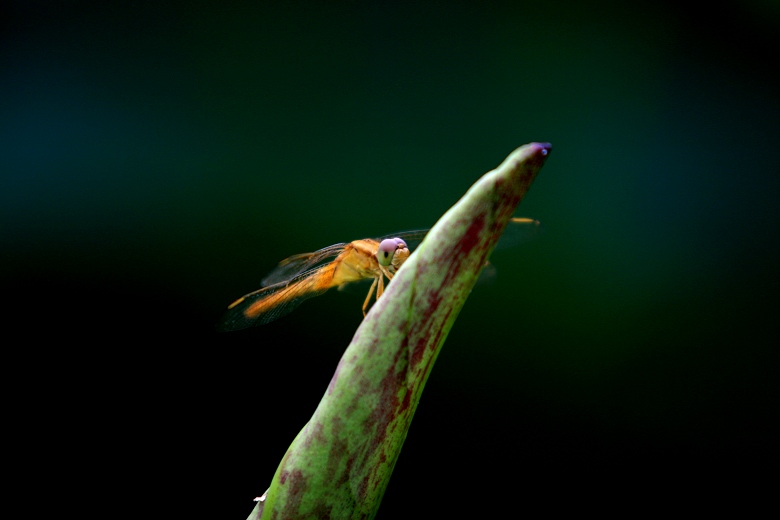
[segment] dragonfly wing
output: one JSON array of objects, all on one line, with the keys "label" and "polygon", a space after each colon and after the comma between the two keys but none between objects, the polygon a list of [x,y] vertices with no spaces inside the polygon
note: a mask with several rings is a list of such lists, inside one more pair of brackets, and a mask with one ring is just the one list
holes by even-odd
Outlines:
[{"label": "dragonfly wing", "polygon": [[539,221],[534,219],[516,217],[509,220],[505,230],[496,246],[495,250],[500,251],[510,249],[521,244],[527,243],[538,237],[541,231],[541,225]]},{"label": "dragonfly wing", "polygon": [[376,239],[380,244],[382,240],[392,238],[400,238],[404,240],[409,248],[413,251],[425,237],[430,230],[430,228],[424,229],[401,232],[387,235]]},{"label": "dragonfly wing", "polygon": [[263,279],[261,283],[263,287],[269,287],[276,284],[288,281],[302,273],[311,269],[328,258],[335,257],[343,251],[347,244],[343,243],[339,243],[327,247],[314,252],[294,255],[281,261],[276,268],[267,274]]},{"label": "dragonfly wing", "polygon": [[288,282],[284,282],[265,287],[244,296],[230,305],[221,322],[221,330],[226,331],[243,329],[251,326],[267,324],[291,312],[305,300],[322,294],[330,288],[333,267],[326,265],[300,274]]},{"label": "dragonfly wing", "polygon": [[[514,217],[508,223],[503,234],[496,247],[500,250],[512,248],[520,244],[531,240],[538,235],[540,227],[540,221],[528,218]],[[392,238],[399,238],[403,239],[412,251],[422,241],[430,230],[430,228],[401,232],[387,235],[376,239],[379,242],[385,239]]]},{"label": "dragonfly wing", "polygon": [[[510,221],[495,248],[494,251],[498,251],[510,249],[534,239],[540,234],[540,222],[534,219],[522,218],[513,218]],[[494,283],[497,276],[497,269],[493,263],[487,262],[480,273],[476,282],[475,286],[488,286]]]}]

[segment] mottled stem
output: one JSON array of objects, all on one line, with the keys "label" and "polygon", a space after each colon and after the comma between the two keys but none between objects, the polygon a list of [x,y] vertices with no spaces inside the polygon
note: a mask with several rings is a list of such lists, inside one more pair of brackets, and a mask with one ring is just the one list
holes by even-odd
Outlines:
[{"label": "mottled stem", "polygon": [[515,150],[499,167],[480,178],[458,202],[440,219],[414,253],[397,273],[382,297],[372,308],[360,326],[342,358],[324,396],[311,419],[295,439],[278,467],[265,501],[258,504],[249,519],[343,519],[371,518],[376,514],[431,369],[445,339],[481,270],[513,213],[549,154],[551,147],[546,143],[531,143]]}]

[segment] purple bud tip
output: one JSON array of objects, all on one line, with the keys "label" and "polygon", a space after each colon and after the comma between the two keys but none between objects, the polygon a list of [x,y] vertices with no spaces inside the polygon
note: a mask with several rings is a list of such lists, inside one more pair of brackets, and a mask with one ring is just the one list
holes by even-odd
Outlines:
[{"label": "purple bud tip", "polygon": [[539,148],[539,153],[544,156],[548,155],[551,151],[552,147],[551,143],[545,143],[532,143]]}]

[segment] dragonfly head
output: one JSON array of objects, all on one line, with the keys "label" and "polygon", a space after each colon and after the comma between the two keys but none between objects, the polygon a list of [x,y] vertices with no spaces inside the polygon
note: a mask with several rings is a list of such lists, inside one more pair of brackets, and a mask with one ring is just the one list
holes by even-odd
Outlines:
[{"label": "dragonfly head", "polygon": [[379,264],[386,267],[392,266],[393,271],[397,270],[409,256],[410,252],[405,241],[399,238],[390,238],[382,241],[376,254]]}]

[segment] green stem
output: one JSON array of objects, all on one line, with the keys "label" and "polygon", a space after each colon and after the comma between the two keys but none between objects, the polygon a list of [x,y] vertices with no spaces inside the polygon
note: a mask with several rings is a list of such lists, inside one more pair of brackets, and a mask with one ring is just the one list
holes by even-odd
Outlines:
[{"label": "green stem", "polygon": [[259,502],[248,519],[326,518],[341,519],[373,518],[377,511],[401,449],[425,384],[443,343],[481,270],[508,222],[548,155],[549,144],[531,143],[515,150],[498,168],[486,174],[441,218],[398,272],[381,299],[376,303],[360,326],[342,358],[324,396],[311,419],[295,439],[280,464],[264,501]]}]

